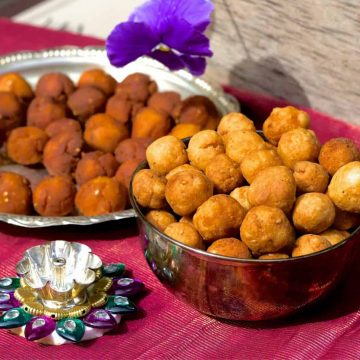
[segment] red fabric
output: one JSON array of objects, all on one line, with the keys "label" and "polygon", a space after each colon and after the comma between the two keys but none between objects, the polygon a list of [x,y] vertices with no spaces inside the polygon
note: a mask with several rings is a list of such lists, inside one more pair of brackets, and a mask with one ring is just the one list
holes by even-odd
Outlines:
[{"label": "red fabric", "polygon": [[[286,320],[264,324],[221,321],[202,315],[173,297],[169,292],[165,290],[149,269],[145,261],[138,242],[134,222],[118,222],[99,226],[50,228],[45,230],[33,230],[18,228],[0,223],[0,277],[13,274],[15,265],[26,248],[54,239],[76,240],[88,244],[105,262],[124,261],[133,272],[135,276],[143,280],[150,292],[139,303],[142,310],[137,318],[125,321],[119,329],[97,340],[78,344],[58,347],[46,347],[15,337],[4,331],[0,331],[0,359],[56,359],[213,359],[217,358],[230,359],[352,359],[359,358],[360,350],[360,288],[357,283],[360,276],[360,263],[353,269],[352,273],[328,300],[311,310]],[[80,45],[98,44],[102,41],[61,32],[57,32],[16,24],[0,19],[0,54],[27,49],[37,49],[67,44]],[[337,121],[311,110],[313,127],[323,140],[331,136],[349,136],[359,141],[360,129]],[[252,94],[242,90],[228,89],[240,99],[244,107],[257,118],[264,118],[279,101]]]}]

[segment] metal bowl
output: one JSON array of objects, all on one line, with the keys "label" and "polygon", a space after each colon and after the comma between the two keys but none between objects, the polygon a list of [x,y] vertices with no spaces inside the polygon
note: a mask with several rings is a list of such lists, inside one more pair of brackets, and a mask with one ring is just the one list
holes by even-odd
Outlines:
[{"label": "metal bowl", "polygon": [[[130,190],[130,200],[138,219],[141,240],[146,258],[151,269],[160,280],[176,297],[192,306],[201,312],[215,317],[234,320],[256,321],[273,319],[287,316],[324,297],[333,289],[346,274],[346,270],[350,267],[354,259],[358,256],[360,240],[360,226],[352,232],[350,237],[335,246],[314,254],[293,258],[272,260],[242,259],[220,256],[187,246],[167,236],[148,222],[134,197],[131,183]],[[148,166],[145,162],[137,168],[135,173]]]}]

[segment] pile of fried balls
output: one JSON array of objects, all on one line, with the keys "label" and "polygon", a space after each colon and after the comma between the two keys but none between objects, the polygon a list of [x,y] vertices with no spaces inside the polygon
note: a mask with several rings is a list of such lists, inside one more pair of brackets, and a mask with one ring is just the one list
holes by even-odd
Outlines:
[{"label": "pile of fried balls", "polygon": [[149,168],[138,171],[134,176],[132,184],[133,195],[143,210],[147,221],[166,235],[188,246],[219,255],[237,258],[284,259],[306,255],[326,249],[346,239],[360,223],[360,153],[356,144],[348,138],[334,138],[321,145],[314,132],[309,129],[310,121],[307,113],[292,106],[275,108],[263,124],[263,136],[256,132],[254,123],[241,113],[230,113],[221,119],[217,130],[203,130],[192,136],[187,146],[175,136],[169,135],[157,139],[145,150]]}]

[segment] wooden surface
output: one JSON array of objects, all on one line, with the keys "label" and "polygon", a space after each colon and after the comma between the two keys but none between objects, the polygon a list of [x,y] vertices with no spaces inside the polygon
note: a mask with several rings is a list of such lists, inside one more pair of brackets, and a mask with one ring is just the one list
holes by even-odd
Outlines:
[{"label": "wooden surface", "polygon": [[210,31],[212,48],[215,54],[210,61],[206,77],[211,81],[227,83],[289,100],[302,105],[309,106],[344,120],[360,125],[360,0],[215,0],[216,10],[212,27]]}]

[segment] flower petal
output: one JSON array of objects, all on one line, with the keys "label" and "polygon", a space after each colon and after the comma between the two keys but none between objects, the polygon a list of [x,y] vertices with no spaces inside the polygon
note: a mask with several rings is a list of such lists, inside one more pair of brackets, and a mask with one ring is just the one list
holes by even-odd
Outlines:
[{"label": "flower petal", "polygon": [[173,71],[182,69],[184,66],[183,62],[181,61],[179,56],[175,55],[172,51],[166,52],[158,50],[155,50],[155,51],[149,54],[149,56],[156,60],[157,60],[166,66],[171,70]]},{"label": "flower petal", "polygon": [[190,71],[191,74],[195,76],[199,76],[203,74],[205,72],[206,64],[206,59],[203,57],[194,57],[183,55],[185,56],[181,56],[181,60],[184,64],[186,68]]},{"label": "flower petal", "polygon": [[106,44],[106,49],[108,57],[112,65],[119,67],[121,67],[135,60],[141,56],[149,53],[159,42],[159,40],[152,30],[147,25],[143,23],[126,22],[117,25],[113,30],[107,39]]}]

